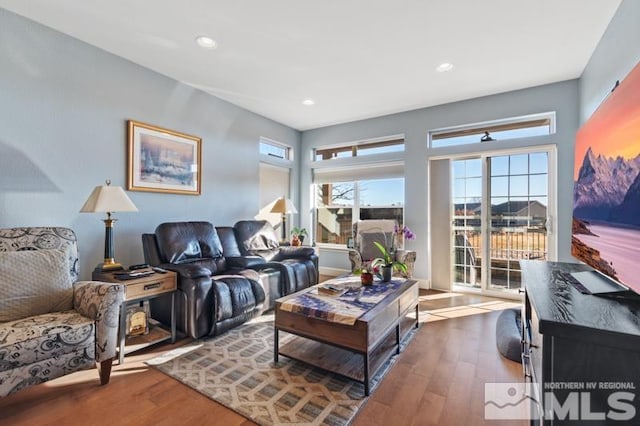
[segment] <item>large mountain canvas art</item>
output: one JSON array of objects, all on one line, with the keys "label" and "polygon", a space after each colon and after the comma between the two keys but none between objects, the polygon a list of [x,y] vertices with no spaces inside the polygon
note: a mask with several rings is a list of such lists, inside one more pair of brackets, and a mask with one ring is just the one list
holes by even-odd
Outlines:
[{"label": "large mountain canvas art", "polygon": [[574,175],[574,197],[572,255],[640,293],[640,62],[609,96],[577,133],[576,141]]}]

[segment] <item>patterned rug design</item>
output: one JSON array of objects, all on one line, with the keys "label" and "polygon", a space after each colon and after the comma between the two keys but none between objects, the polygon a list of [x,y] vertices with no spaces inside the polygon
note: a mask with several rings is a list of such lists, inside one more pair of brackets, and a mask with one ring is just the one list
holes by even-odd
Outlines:
[{"label": "patterned rug design", "polygon": [[[222,336],[198,341],[147,361],[149,365],[261,425],[348,425],[366,401],[363,385],[351,380],[282,356],[276,367],[273,361],[273,317],[263,317],[231,330]],[[380,370],[372,382],[373,390],[395,361],[395,355]],[[281,346],[294,337],[286,333],[281,333]],[[415,332],[411,332],[403,341],[403,346],[409,343]]]}]

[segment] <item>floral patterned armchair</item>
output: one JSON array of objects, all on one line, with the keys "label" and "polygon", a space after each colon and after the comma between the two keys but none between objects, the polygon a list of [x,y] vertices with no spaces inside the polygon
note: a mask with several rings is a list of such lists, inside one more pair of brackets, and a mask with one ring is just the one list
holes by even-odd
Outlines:
[{"label": "floral patterned armchair", "polygon": [[353,271],[362,268],[362,264],[382,255],[373,242],[377,241],[383,245],[389,250],[395,250],[395,260],[403,263],[407,265],[407,272],[406,277],[412,278],[416,256],[416,251],[404,250],[401,235],[397,235],[398,227],[396,220],[362,220],[353,224],[353,248],[349,250],[349,259]]},{"label": "floral patterned armchair", "polygon": [[92,368],[97,361],[101,384],[109,383],[112,361],[116,353],[119,309],[124,297],[124,288],[117,284],[86,281],[78,281],[78,256],[75,233],[69,228],[32,227],[0,229],[0,398],[30,386],[82,369]]}]

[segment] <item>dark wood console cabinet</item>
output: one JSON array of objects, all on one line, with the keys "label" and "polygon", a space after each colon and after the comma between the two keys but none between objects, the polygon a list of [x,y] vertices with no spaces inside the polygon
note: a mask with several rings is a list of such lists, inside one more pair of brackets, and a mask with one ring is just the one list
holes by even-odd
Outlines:
[{"label": "dark wood console cabinet", "polygon": [[[566,273],[589,270],[588,266],[581,264],[533,261],[521,261],[522,279],[525,292],[523,319],[523,363],[526,379],[536,384],[534,409],[539,409],[540,419],[531,421],[547,425],[570,424],[640,424],[640,302],[606,298],[580,293],[566,277]],[[552,407],[554,398],[561,406]],[[624,420],[632,414],[634,418]]]}]

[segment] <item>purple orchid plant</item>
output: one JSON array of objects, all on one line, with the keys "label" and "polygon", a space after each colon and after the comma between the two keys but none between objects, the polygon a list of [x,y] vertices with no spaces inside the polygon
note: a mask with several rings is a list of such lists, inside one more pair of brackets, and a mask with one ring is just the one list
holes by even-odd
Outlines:
[{"label": "purple orchid plant", "polygon": [[404,239],[409,240],[415,240],[416,236],[411,230],[408,226],[404,225],[401,228],[397,223],[394,227],[394,233],[395,235],[404,237]]}]

